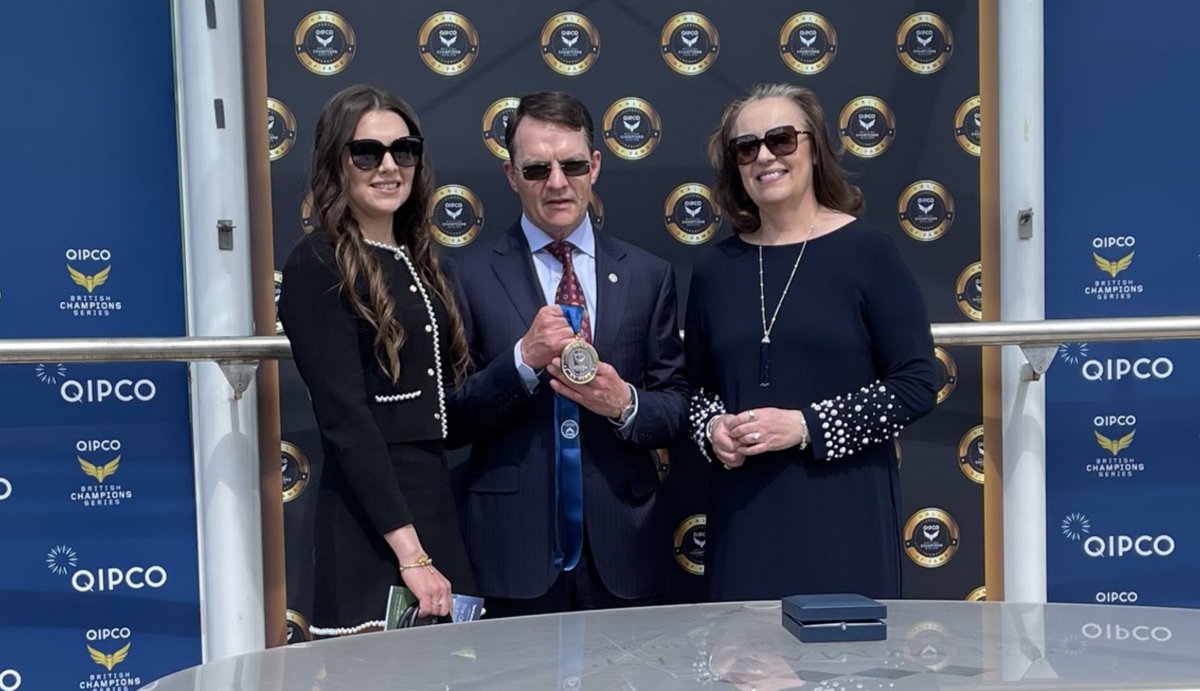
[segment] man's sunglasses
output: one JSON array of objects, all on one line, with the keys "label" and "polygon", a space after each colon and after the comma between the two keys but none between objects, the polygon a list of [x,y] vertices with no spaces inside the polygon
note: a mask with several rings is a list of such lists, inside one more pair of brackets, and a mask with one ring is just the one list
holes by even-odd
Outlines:
[{"label": "man's sunglasses", "polygon": [[[552,163],[533,163],[521,168],[522,177],[526,180],[533,181],[547,180],[552,173]],[[581,160],[571,160],[559,162],[559,166],[565,176],[572,177],[582,176],[590,172],[590,160],[583,159]]]},{"label": "man's sunglasses", "polygon": [[790,125],[773,128],[765,132],[764,136],[760,138],[753,135],[744,135],[730,140],[728,144],[729,155],[739,165],[747,165],[755,162],[758,158],[761,147],[764,143],[773,156],[783,156],[795,152],[798,147],[798,136],[802,134],[812,135],[812,131],[798,130]]},{"label": "man's sunglasses", "polygon": [[361,170],[368,171],[376,169],[381,165],[385,153],[390,151],[397,166],[404,167],[413,167],[419,164],[423,151],[423,138],[419,136],[406,136],[394,140],[389,146],[377,140],[369,139],[350,140],[347,145],[353,165]]}]

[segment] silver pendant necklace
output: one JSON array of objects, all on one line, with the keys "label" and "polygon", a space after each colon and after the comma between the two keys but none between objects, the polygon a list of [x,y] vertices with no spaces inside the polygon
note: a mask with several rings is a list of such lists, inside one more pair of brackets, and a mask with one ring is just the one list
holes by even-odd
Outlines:
[{"label": "silver pendant necklace", "polygon": [[810,224],[809,230],[803,242],[781,296],[774,310],[769,325],[766,316],[763,255],[762,244],[758,246],[759,279],[760,289],[760,306],[763,334],[760,343],[760,387],[770,387],[770,334],[773,329],[781,307],[793,280],[808,243],[814,231],[814,224]]}]

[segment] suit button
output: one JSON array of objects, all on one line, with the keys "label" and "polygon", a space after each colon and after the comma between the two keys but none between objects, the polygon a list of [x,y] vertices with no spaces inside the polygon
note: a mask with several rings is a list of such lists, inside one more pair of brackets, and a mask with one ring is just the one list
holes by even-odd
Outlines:
[{"label": "suit button", "polygon": [[427,368],[427,374],[430,376],[435,376],[435,371],[433,368],[429,368],[428,370]]},{"label": "suit button", "polygon": [[426,325],[425,326],[425,331],[428,333],[432,332],[433,328],[432,325],[428,324]]}]

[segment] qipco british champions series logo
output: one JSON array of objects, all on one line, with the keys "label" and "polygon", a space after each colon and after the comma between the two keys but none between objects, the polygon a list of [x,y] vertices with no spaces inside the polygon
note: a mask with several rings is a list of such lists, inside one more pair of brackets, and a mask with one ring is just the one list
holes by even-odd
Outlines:
[{"label": "qipco british champions series logo", "polygon": [[1132,448],[1135,440],[1137,428],[1137,416],[1130,413],[1095,415],[1093,422],[1093,435],[1096,445],[1096,451],[1087,458],[1085,471],[1098,478],[1129,478],[1144,471],[1146,466],[1143,460]]},{"label": "qipco british champions series logo", "polygon": [[952,225],[954,218],[954,200],[946,188],[941,183],[931,180],[920,180],[907,187],[899,198],[898,205],[898,216],[901,227],[908,236],[918,241],[931,242],[942,237]]},{"label": "qipco british champions series logo", "polygon": [[353,29],[345,19],[336,13],[325,11],[318,11],[305,16],[297,26],[294,35],[294,47],[297,58],[304,67],[314,74],[325,76],[333,75],[343,71],[353,58],[356,52],[356,41]]},{"label": "qipco british champions series logo", "polygon": [[301,219],[301,226],[305,235],[310,234],[316,230],[317,226],[317,220],[314,209],[314,205],[312,192],[311,191],[306,194],[301,203],[300,215]]},{"label": "qipco british champions series logo", "polygon": [[87,479],[70,492],[70,501],[86,508],[119,506],[133,499],[134,494],[132,489],[124,486],[117,476],[121,468],[123,452],[121,439],[114,438],[107,439],[78,439],[74,446],[75,459],[81,472]]},{"label": "qipco british champions series logo", "polygon": [[896,126],[895,117],[891,109],[883,100],[873,96],[863,96],[851,100],[842,110],[839,116],[839,133],[845,146],[852,154],[861,158],[874,158],[885,152],[890,146],[896,134]]},{"label": "qipco british champions series logo", "polygon": [[296,121],[290,109],[282,102],[273,98],[267,98],[267,120],[269,151],[269,160],[274,161],[280,159],[289,152],[295,143],[296,135]]},{"label": "qipco british champions series logo", "polygon": [[942,18],[935,14],[924,12],[909,15],[901,24],[896,33],[897,54],[900,62],[911,71],[918,74],[932,74],[942,69],[949,60],[953,51],[953,39],[949,27]]},{"label": "qipco british champions series logo", "polygon": [[310,624],[306,617],[300,613],[294,610],[288,609],[285,616],[286,622],[286,640],[287,644],[311,641]]},{"label": "qipco british champions series logo", "polygon": [[837,37],[835,29],[829,21],[821,15],[809,12],[803,12],[794,15],[785,22],[780,31],[779,37],[780,55],[787,66],[797,73],[810,76],[819,73],[827,68],[837,55]]},{"label": "qipco british champions series logo", "polygon": [[719,52],[719,38],[717,30],[710,20],[701,14],[690,12],[685,12],[676,15],[667,21],[662,30],[660,38],[660,48],[664,60],[672,70],[682,75],[693,76],[703,73],[715,63]]},{"label": "qipco british champions series logo", "polygon": [[463,246],[473,241],[482,229],[484,221],[484,212],[482,204],[473,191],[461,185],[445,185],[436,190],[430,202],[428,217],[434,238],[444,246],[453,247]]},{"label": "qipco british champions series logo", "polygon": [[962,103],[955,113],[954,124],[956,140],[963,150],[975,156],[981,156],[981,101],[980,96],[973,96]]},{"label": "qipco british champions series logo", "polygon": [[673,540],[675,559],[679,566],[692,575],[703,576],[705,571],[704,562],[706,539],[706,514],[697,514],[688,517],[680,523],[675,532]]},{"label": "qipco british champions series logo", "polygon": [[420,28],[418,37],[419,51],[422,60],[427,67],[436,73],[445,76],[456,76],[466,71],[477,59],[479,51],[479,37],[474,27],[463,15],[453,12],[442,12],[429,17]]},{"label": "qipco british champions series logo", "polygon": [[585,16],[575,13],[560,13],[550,18],[543,27],[540,37],[541,54],[547,65],[557,73],[567,76],[576,76],[585,72],[594,64],[598,57],[600,49],[599,33],[593,23]]},{"label": "qipco british champions series logo", "polygon": [[665,224],[672,237],[685,244],[694,245],[703,244],[713,237],[721,222],[721,215],[713,202],[711,190],[705,185],[698,183],[686,183],[675,188],[668,196],[664,206]]},{"label": "qipco british champions series logo", "polygon": [[940,347],[935,347],[935,357],[940,366],[941,372],[941,384],[937,392],[937,403],[939,404],[945,401],[953,392],[956,387],[957,381],[957,366],[955,360],[947,351]]},{"label": "qipco british champions series logo", "polygon": [[491,153],[502,160],[509,161],[509,154],[507,146],[506,133],[508,123],[515,114],[519,104],[519,99],[512,97],[504,97],[495,101],[488,107],[483,116],[481,125],[484,144]]},{"label": "qipco british champions series logo", "polygon": [[984,484],[984,425],[977,425],[964,434],[958,445],[958,463],[960,469],[966,477],[978,484]]},{"label": "qipco british champions series logo", "polygon": [[973,320],[982,321],[982,262],[974,262],[962,270],[956,281],[955,291],[956,295],[956,303],[964,315]]},{"label": "qipco british champions series logo", "polygon": [[617,100],[606,110],[603,120],[603,134],[606,145],[618,157],[629,160],[636,160],[647,157],[656,147],[661,137],[661,121],[658,114],[648,102],[639,98],[630,97]]},{"label": "qipco british champions series logo", "polygon": [[282,497],[283,503],[289,503],[301,495],[307,486],[311,473],[309,461],[303,452],[293,443],[286,441],[281,441],[281,465]]},{"label": "qipco british champions series logo", "polygon": [[937,568],[946,564],[956,552],[959,546],[959,527],[949,513],[939,508],[927,508],[915,512],[906,523],[903,534],[906,553],[914,563],[927,568]]},{"label": "qipco british champions series logo", "polygon": [[1096,236],[1091,242],[1093,262],[1096,268],[1105,278],[1096,278],[1084,288],[1084,294],[1099,301],[1122,300],[1130,300],[1143,293],[1145,286],[1140,281],[1123,274],[1133,266],[1137,239],[1134,235]]},{"label": "qipco british champions series logo", "polygon": [[111,294],[106,286],[112,277],[114,267],[113,254],[108,248],[67,248],[64,253],[68,278],[76,288],[58,303],[60,311],[75,317],[92,318],[104,318],[112,316],[123,309],[122,302]]}]

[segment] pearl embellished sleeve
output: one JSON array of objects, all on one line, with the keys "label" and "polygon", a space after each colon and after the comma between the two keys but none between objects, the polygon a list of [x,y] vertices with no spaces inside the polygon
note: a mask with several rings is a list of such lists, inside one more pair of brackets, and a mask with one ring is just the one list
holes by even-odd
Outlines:
[{"label": "pearl embellished sleeve", "polygon": [[710,444],[707,438],[707,430],[708,422],[714,417],[727,412],[723,401],[716,395],[701,388],[692,395],[689,405],[689,423],[691,430],[691,437],[698,447],[705,459],[711,463],[715,462]]},{"label": "pearl embellished sleeve", "polygon": [[898,436],[901,430],[915,417],[884,384],[876,380],[872,385],[860,388],[857,392],[812,404],[804,413],[808,421],[815,457],[819,460],[835,460],[847,457],[873,444],[881,443]]}]

